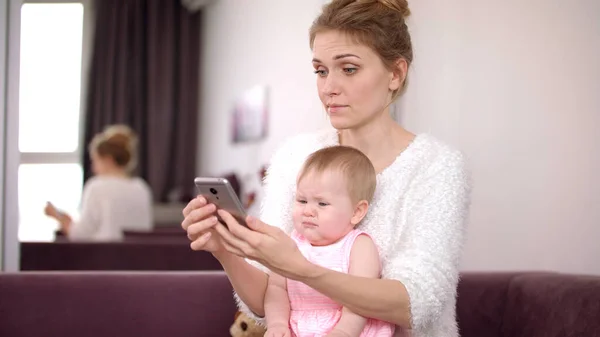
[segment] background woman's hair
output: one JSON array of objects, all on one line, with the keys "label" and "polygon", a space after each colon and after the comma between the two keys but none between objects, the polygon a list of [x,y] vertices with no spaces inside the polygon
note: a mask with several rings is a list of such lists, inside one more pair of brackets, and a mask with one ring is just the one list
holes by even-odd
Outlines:
[{"label": "background woman's hair", "polygon": [[[347,34],[356,42],[368,46],[379,55],[387,69],[396,70],[398,59],[405,59],[409,67],[413,60],[413,52],[411,38],[405,20],[411,14],[406,0],[334,0],[323,7],[323,11],[315,20],[310,29],[310,47],[313,48],[315,38],[317,33],[332,30],[340,31]],[[393,92],[392,101],[398,97],[406,86],[406,79],[398,90]]]},{"label": "background woman's hair", "polygon": [[117,165],[130,171],[134,169],[136,165],[137,149],[137,136],[132,129],[125,125],[112,125],[107,127],[104,131],[95,136],[90,145],[90,150],[102,157],[110,156]]}]

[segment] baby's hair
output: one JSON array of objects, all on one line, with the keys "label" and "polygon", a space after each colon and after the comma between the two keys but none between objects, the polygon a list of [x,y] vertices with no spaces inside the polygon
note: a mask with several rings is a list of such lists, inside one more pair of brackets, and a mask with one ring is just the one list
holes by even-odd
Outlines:
[{"label": "baby's hair", "polygon": [[324,148],[317,151],[308,156],[298,175],[297,182],[299,182],[309,174],[313,173],[320,174],[332,170],[342,174],[347,186],[348,192],[353,202],[364,200],[370,203],[374,195],[376,187],[376,173],[374,167],[368,157],[358,150],[351,147],[338,145]]}]

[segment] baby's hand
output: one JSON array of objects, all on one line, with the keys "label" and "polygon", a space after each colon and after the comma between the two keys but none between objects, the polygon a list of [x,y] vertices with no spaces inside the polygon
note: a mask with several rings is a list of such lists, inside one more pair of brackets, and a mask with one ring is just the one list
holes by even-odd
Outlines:
[{"label": "baby's hand", "polygon": [[265,337],[291,337],[291,333],[288,326],[283,324],[278,324],[268,328],[264,336]]}]

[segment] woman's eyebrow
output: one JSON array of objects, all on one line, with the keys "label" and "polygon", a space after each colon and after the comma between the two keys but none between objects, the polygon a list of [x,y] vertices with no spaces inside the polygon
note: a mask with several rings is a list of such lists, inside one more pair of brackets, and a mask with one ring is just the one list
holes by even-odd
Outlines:
[{"label": "woman's eyebrow", "polygon": [[351,57],[359,58],[360,60],[360,57],[354,54],[349,54],[348,52],[347,54],[343,54],[337,55],[332,59],[337,60],[344,58]]},{"label": "woman's eyebrow", "polygon": [[[354,54],[350,54],[348,53],[346,54],[340,54],[333,57],[333,60],[337,60],[350,57],[354,57],[360,59],[360,57]],[[323,63],[322,61],[316,58],[313,58],[312,61],[314,63]]]}]

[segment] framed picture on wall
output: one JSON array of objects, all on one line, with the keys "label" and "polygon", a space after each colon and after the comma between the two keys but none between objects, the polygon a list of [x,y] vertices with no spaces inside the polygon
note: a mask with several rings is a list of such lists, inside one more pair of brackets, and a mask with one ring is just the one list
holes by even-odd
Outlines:
[{"label": "framed picture on wall", "polygon": [[242,143],[262,140],[267,136],[268,126],[268,88],[265,86],[258,85],[245,91],[234,103],[232,115],[232,143]]}]

